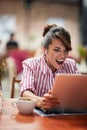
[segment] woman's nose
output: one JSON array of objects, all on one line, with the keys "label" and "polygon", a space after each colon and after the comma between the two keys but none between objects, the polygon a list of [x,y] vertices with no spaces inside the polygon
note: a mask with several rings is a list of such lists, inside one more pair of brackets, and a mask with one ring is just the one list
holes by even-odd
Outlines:
[{"label": "woman's nose", "polygon": [[66,55],[65,54],[62,50],[60,56],[62,59],[65,58]]}]

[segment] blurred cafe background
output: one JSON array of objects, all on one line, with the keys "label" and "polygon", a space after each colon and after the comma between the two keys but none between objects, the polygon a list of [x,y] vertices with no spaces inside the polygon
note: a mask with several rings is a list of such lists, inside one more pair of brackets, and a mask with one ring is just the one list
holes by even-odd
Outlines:
[{"label": "blurred cafe background", "polygon": [[[46,24],[51,24],[55,23],[56,24],[64,27],[69,31],[71,35],[72,47],[73,49],[70,55],[71,57],[75,59],[81,72],[83,73],[87,73],[87,0],[0,0],[0,76],[0,81],[2,82],[2,86],[4,97],[10,97],[12,80],[12,76],[15,75],[19,77],[20,79],[21,71],[22,71],[21,64],[24,59],[37,56],[41,54],[43,50],[42,51],[41,43],[43,36],[42,38],[42,33],[43,29]],[[19,87],[16,87],[16,97],[18,93],[19,95]],[[15,42],[15,47],[17,47],[15,53],[13,45]],[[9,47],[13,53],[9,54],[9,52]],[[21,59],[19,62],[17,60]],[[3,70],[4,68],[4,72],[3,74]],[[11,45],[11,47],[8,46]]]}]

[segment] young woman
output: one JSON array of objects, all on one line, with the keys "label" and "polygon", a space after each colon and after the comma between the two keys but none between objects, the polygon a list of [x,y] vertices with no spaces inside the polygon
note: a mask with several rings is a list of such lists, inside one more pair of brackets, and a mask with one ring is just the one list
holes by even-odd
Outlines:
[{"label": "young woman", "polygon": [[37,103],[37,107],[40,107],[46,109],[50,109],[57,106],[59,103],[58,99],[52,94],[51,89],[52,88],[54,79],[56,74],[59,73],[75,74],[79,74],[79,71],[74,60],[68,58],[69,52],[70,51],[72,50],[71,43],[71,38],[69,32],[63,28],[53,24],[54,25],[48,25],[44,28],[43,35],[43,39],[42,44],[44,49],[44,53],[40,56],[39,57],[31,58],[28,59],[23,62],[23,72],[21,84],[21,96],[36,99]]}]

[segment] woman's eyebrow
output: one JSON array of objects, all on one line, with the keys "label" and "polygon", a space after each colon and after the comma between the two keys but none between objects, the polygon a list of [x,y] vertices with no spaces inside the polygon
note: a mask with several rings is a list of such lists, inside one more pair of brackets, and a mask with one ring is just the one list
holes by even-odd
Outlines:
[{"label": "woman's eyebrow", "polygon": [[59,47],[53,47],[56,49],[62,49]]},{"label": "woman's eyebrow", "polygon": [[67,49],[63,49],[60,47],[54,47],[54,49],[56,49],[64,51]]},{"label": "woman's eyebrow", "polygon": [[63,50],[62,48],[58,47],[54,47],[54,49]]}]

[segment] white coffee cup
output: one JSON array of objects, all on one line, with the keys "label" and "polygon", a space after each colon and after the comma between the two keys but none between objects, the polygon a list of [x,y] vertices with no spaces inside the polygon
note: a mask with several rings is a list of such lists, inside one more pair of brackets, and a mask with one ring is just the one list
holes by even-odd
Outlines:
[{"label": "white coffee cup", "polygon": [[33,111],[36,105],[36,101],[31,99],[24,98],[20,98],[16,100],[17,101],[12,102],[12,106],[15,107],[17,107],[18,111],[22,114],[28,114],[33,113]]}]

